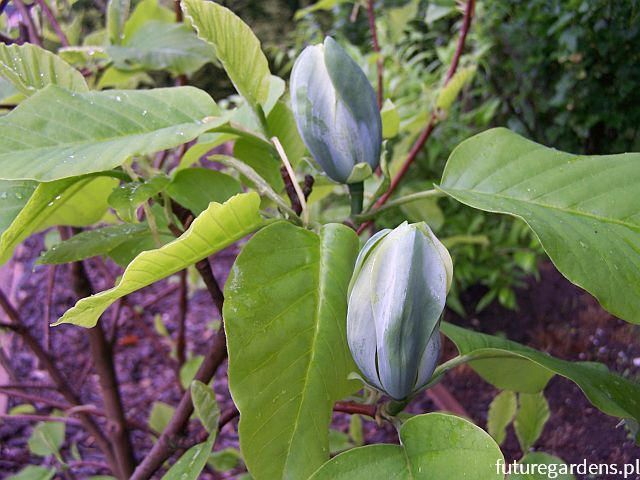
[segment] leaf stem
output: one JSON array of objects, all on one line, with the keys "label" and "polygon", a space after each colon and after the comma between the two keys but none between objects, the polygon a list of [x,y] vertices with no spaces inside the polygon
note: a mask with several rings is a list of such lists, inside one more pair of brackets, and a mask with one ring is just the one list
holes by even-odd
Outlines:
[{"label": "leaf stem", "polygon": [[295,222],[299,224],[301,223],[300,219],[296,213],[287,204],[272,188],[265,179],[260,176],[252,167],[230,156],[216,154],[208,157],[208,160],[221,163],[233,168],[253,182],[258,193],[268,198],[273,201]]},{"label": "leaf stem", "polygon": [[364,199],[364,182],[354,183],[348,184],[349,191],[351,204],[351,218],[356,220],[360,213],[362,212]]},{"label": "leaf stem", "polygon": [[384,212],[407,203],[409,203],[427,198],[436,198],[445,196],[445,194],[438,190],[433,189],[425,191],[418,192],[399,197],[374,210],[358,215],[356,220],[363,221],[372,219]]}]

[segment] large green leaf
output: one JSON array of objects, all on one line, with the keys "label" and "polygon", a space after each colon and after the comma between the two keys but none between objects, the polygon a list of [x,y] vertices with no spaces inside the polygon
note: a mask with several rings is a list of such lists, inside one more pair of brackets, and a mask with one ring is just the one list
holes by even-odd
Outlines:
[{"label": "large green leaf", "polygon": [[236,260],[225,288],[224,316],[228,342],[230,390],[241,414],[239,428],[241,448],[250,473],[256,479],[305,479],[329,457],[328,431],[334,402],[358,389],[360,385],[347,379],[349,373],[356,370],[346,342],[346,312],[347,288],[359,246],[356,234],[345,226],[334,224],[324,226],[319,234],[280,221],[258,232],[247,244]]},{"label": "large green leaf", "polygon": [[113,45],[105,49],[117,68],[124,69],[167,70],[173,74],[191,74],[213,59],[211,48],[194,34],[193,30],[182,24],[159,21],[148,21],[126,38],[122,45]]},{"label": "large green leaf", "polygon": [[[443,322],[440,330],[455,343],[460,353],[470,360],[470,366],[486,380],[498,388],[529,393],[535,393],[542,390],[553,375],[558,374],[574,382],[580,387],[592,404],[605,413],[613,416],[640,420],[640,385],[615,374],[610,373],[604,365],[590,362],[571,362],[555,358],[546,354],[503,338],[488,335],[468,330]],[[527,378],[531,376],[537,379],[532,383]]]},{"label": "large green leaf", "polygon": [[265,103],[268,98],[270,80],[270,73],[267,59],[261,49],[260,42],[248,25],[244,22],[230,10],[214,2],[202,0],[183,0],[182,5],[185,17],[190,20],[200,38],[214,46],[216,56],[221,63],[238,92],[252,105]]},{"label": "large green leaf", "polygon": [[175,15],[173,11],[163,5],[157,0],[141,0],[136,6],[129,18],[125,23],[123,32],[124,36],[123,40],[126,41],[148,22],[153,21],[171,22],[175,20]]},{"label": "large green leaf", "polygon": [[504,477],[497,472],[496,465],[499,460],[505,462],[498,446],[488,434],[474,424],[460,417],[439,413],[432,413],[412,417],[400,429],[401,445],[381,444],[365,446],[350,450],[337,456],[325,464],[309,480],[367,480],[376,479],[411,480],[446,480],[457,479],[478,480],[498,479]]},{"label": "large green leaf", "polygon": [[116,90],[73,94],[52,84],[24,101],[13,111],[0,119],[0,128],[4,134],[0,137],[0,178],[11,180],[18,179],[30,179],[48,181],[110,169],[120,165],[130,156],[148,154],[187,142],[217,124],[211,117],[218,114],[219,110],[211,98],[204,92],[192,87],[166,88],[142,91],[122,91]]},{"label": "large green leaf", "polygon": [[176,240],[158,249],[145,251],[139,254],[127,267],[118,283],[110,289],[80,300],[76,305],[65,313],[55,324],[70,323],[86,327],[95,326],[101,314],[115,301],[123,296],[175,273],[224,248],[255,230],[263,223],[258,211],[260,199],[257,193],[252,192],[235,196],[223,204],[211,203],[207,209],[193,221],[188,230]]},{"label": "large green leaf", "polygon": [[4,77],[25,96],[29,96],[51,84],[55,84],[68,90],[79,92],[87,92],[89,89],[81,73],[72,67],[59,57],[50,52],[32,44],[26,43],[22,45],[10,45],[0,44],[0,76]]},{"label": "large green leaf", "polygon": [[167,193],[180,204],[190,210],[197,215],[207,208],[208,204],[212,201],[222,203],[232,196],[242,191],[242,187],[238,181],[232,177],[221,172],[203,168],[189,168],[178,171],[167,188]]},{"label": "large green leaf", "polygon": [[599,156],[578,156],[550,149],[527,140],[505,129],[493,129],[466,140],[454,150],[446,166],[440,188],[463,203],[486,211],[507,213],[524,219],[534,231],[557,268],[571,281],[593,294],[608,311],[630,322],[640,323],[640,153]]},{"label": "large green leaf", "polygon": [[[101,219],[108,207],[106,200],[109,193],[115,186],[117,182],[111,178],[88,176],[65,179],[53,182],[39,184],[34,190],[35,182],[23,182],[21,187],[15,187],[19,182],[2,182],[8,185],[13,185],[14,189],[3,190],[7,195],[7,202],[12,195],[17,199],[13,207],[0,201],[0,213],[7,205],[6,216],[1,217],[5,226],[8,219],[12,221],[0,235],[0,264],[5,263],[11,256],[16,246],[31,234],[53,225],[59,225],[82,226],[94,223]],[[22,206],[22,200],[29,199]],[[24,198],[17,198],[18,194]],[[32,194],[28,196],[30,189]]]}]

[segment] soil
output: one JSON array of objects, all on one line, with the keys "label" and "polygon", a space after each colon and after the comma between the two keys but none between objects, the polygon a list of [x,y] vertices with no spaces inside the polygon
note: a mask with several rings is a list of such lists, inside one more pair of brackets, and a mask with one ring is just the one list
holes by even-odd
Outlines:
[{"label": "soil", "polygon": [[[540,281],[530,280],[528,288],[518,292],[519,311],[513,312],[494,305],[481,313],[464,319],[447,312],[446,320],[484,332],[504,334],[509,338],[565,359],[604,362],[610,369],[633,379],[640,378],[640,329],[615,318],[600,308],[593,298],[564,279],[549,262],[540,267]],[[144,305],[153,300],[143,311],[140,320],[133,319],[127,307],[122,307],[115,345],[116,368],[127,415],[142,424],[146,424],[152,404],[158,400],[175,406],[181,395],[175,367],[167,359],[171,342],[154,331],[154,315],[160,315],[172,336],[177,328],[178,290],[171,287],[178,279],[172,278],[128,296],[131,305]],[[640,457],[640,448],[635,446],[624,426],[593,408],[575,385],[556,376],[545,391],[553,413],[534,449],[556,455],[569,463],[631,463]],[[57,267],[50,319],[44,320],[47,281],[51,267],[33,267],[34,260],[43,246],[43,236],[34,236],[19,250],[17,258],[10,266],[17,275],[11,292],[25,322],[42,341],[48,320],[54,320],[76,301],[69,284],[69,268],[64,266]],[[72,326],[63,325],[49,330],[51,350],[67,376],[80,391],[85,403],[100,406],[99,390],[83,329]],[[461,367],[449,374],[443,383],[479,425],[485,428],[488,406],[498,391],[483,381],[468,367]],[[29,464],[41,465],[44,459],[30,454],[27,445],[33,422],[25,420],[0,421],[0,479]],[[210,323],[220,317],[205,290],[191,291],[187,321],[188,350],[194,355],[205,352],[215,333]],[[109,473],[99,465],[104,461],[91,439],[76,424],[67,424],[67,438],[62,453],[77,478]],[[47,375],[34,364],[34,359],[19,339],[12,335],[9,339],[9,355],[14,375],[22,383],[48,383]],[[389,425],[380,428],[370,421],[365,421],[365,439],[366,443],[397,442],[397,435]],[[217,254],[212,262],[218,282],[223,282],[237,252],[237,246]],[[237,420],[224,427],[215,448],[238,447]],[[215,388],[222,410],[231,406],[224,367],[216,377]],[[151,435],[136,429],[132,436],[139,461],[152,444]],[[95,288],[100,290],[111,286],[95,260],[87,263]],[[511,426],[503,450],[508,461],[522,457]],[[435,410],[431,401],[424,393],[410,405],[409,410],[416,413]],[[244,470],[241,466],[222,474],[207,470],[201,478],[237,478]],[[334,414],[334,428],[346,432],[349,420],[348,415]],[[464,303],[471,306],[484,292],[478,287],[463,296]],[[102,318],[106,332],[112,331],[113,307]],[[36,402],[37,414],[51,414],[51,409]],[[202,433],[193,421],[190,434],[194,438]],[[74,459],[71,448],[77,445],[82,460]],[[115,277],[122,272],[110,263],[108,267]],[[452,355],[453,347],[447,343],[444,356]],[[9,407],[26,402],[11,398]],[[63,399],[54,393],[46,393],[48,398]],[[48,458],[44,462],[55,466],[55,460]],[[32,390],[34,394],[43,395],[42,390]]]}]

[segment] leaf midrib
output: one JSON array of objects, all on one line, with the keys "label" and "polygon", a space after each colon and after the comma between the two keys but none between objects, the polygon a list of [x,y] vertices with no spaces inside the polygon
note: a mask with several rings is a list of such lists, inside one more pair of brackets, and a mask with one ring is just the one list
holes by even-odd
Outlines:
[{"label": "leaf midrib", "polygon": [[[477,195],[498,198],[516,202],[528,205],[532,205],[545,208],[552,210],[559,211],[566,214],[580,216],[601,222],[623,226],[640,233],[640,225],[630,223],[622,220],[605,217],[588,212],[570,209],[550,204],[540,202],[523,200],[519,198],[490,192],[482,192],[475,190],[467,189],[463,190],[438,186],[435,187],[454,197],[458,193],[463,195],[471,193]],[[513,213],[501,210],[495,210],[497,212],[511,214]]]}]

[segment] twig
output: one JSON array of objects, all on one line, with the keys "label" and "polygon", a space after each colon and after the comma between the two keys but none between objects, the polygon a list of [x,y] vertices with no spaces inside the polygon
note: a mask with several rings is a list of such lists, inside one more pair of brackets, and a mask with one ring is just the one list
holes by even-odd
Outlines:
[{"label": "twig", "polygon": [[0,385],[0,389],[14,389],[21,390],[32,389],[55,390],[57,387],[53,385],[35,384],[19,383],[14,384],[6,384]]},{"label": "twig", "polygon": [[229,423],[235,418],[239,416],[239,412],[236,406],[234,405],[220,415],[218,426],[218,432],[220,432],[225,425]]},{"label": "twig", "polygon": [[22,18],[22,23],[26,26],[29,38],[28,40],[35,45],[42,46],[42,41],[39,36],[32,17],[28,9],[22,1],[23,0],[13,0],[14,4],[16,7]]},{"label": "twig", "polygon": [[377,81],[377,100],[379,109],[382,109],[384,98],[383,72],[384,64],[379,43],[375,20],[375,15],[374,0],[368,0],[367,6],[369,25],[372,37],[373,49],[376,55]]},{"label": "twig", "polygon": [[[52,357],[44,350],[36,339],[24,325],[20,316],[17,311],[10,303],[2,291],[0,289],[0,305],[13,323],[11,328],[23,338],[24,342],[33,352],[42,366],[48,373],[58,390],[67,401],[74,405],[82,405],[80,398],[57,367]],[[86,414],[81,414],[80,419],[86,430],[95,438],[98,445],[104,454],[113,472],[117,471],[117,464],[114,457],[109,443],[93,418]]]},{"label": "twig", "polygon": [[182,367],[186,359],[186,341],[185,337],[186,321],[188,306],[187,270],[185,269],[179,273],[180,283],[179,308],[178,325],[178,329],[176,341],[176,354],[178,371]]},{"label": "twig", "polygon": [[172,284],[160,291],[155,295],[151,298],[140,304],[140,308],[144,311],[145,310],[152,305],[161,300],[164,300],[167,296],[180,289],[180,285],[176,284]]},{"label": "twig", "polygon": [[210,155],[208,160],[224,164],[233,168],[246,177],[253,183],[258,193],[265,196],[276,203],[280,209],[289,215],[293,221],[301,222],[295,211],[288,206],[287,204],[259,174],[250,166],[232,157],[224,155]]},{"label": "twig", "polygon": [[31,414],[0,414],[0,419],[22,421],[35,421],[39,422],[43,421],[48,422],[62,422],[76,424],[80,425],[83,423],[81,421],[71,417],[67,417],[51,416]]},{"label": "twig", "polygon": [[[437,123],[438,119],[435,112],[431,115],[428,123],[412,147],[405,161],[392,181],[388,189],[375,203],[373,208],[377,209],[384,205],[389,198],[393,193],[404,176],[431,135]],[[448,70],[444,84],[445,87],[456,72],[471,24],[474,12],[475,0],[467,0],[463,22],[457,45],[452,62]],[[360,234],[371,225],[372,221],[368,221],[358,226],[357,233]]]},{"label": "twig", "polygon": [[51,350],[50,337],[50,329],[49,325],[51,318],[51,311],[55,278],[58,265],[49,265],[48,272],[47,286],[44,307],[43,339],[46,350]]},{"label": "twig", "polygon": [[177,23],[181,23],[183,20],[183,14],[181,6],[181,0],[174,0],[174,6],[175,18]]},{"label": "twig", "polygon": [[36,3],[40,6],[52,27],[59,39],[62,46],[65,47],[69,47],[70,45],[67,37],[61,28],[57,20],[45,0],[36,0]]},{"label": "twig", "polygon": [[303,221],[304,225],[307,225],[309,221],[309,215],[304,194],[298,183],[295,173],[291,164],[282,145],[277,137],[272,137],[271,139],[284,165],[297,197],[303,216]]},{"label": "twig", "polygon": [[377,209],[369,211],[359,215],[356,217],[358,221],[370,220],[374,218],[378,215],[384,212],[404,204],[427,198],[440,197],[444,195],[443,193],[437,190],[428,190],[426,191],[418,192],[406,195],[387,202],[386,204]]},{"label": "twig", "polygon": [[359,414],[368,416],[376,419],[377,409],[376,405],[361,404],[353,402],[336,402],[333,409],[334,412],[344,413],[351,414]]},{"label": "twig", "polygon": [[[113,363],[113,357],[111,347],[107,341],[101,323],[87,330],[88,338],[93,362],[98,378],[107,417],[111,424],[107,432],[113,446],[115,457],[119,468],[118,477],[124,479],[129,478],[135,466],[135,460],[128,427],[121,398],[118,381]],[[94,293],[89,278],[82,261],[72,263],[72,272],[75,290],[79,297],[88,297]]]}]

